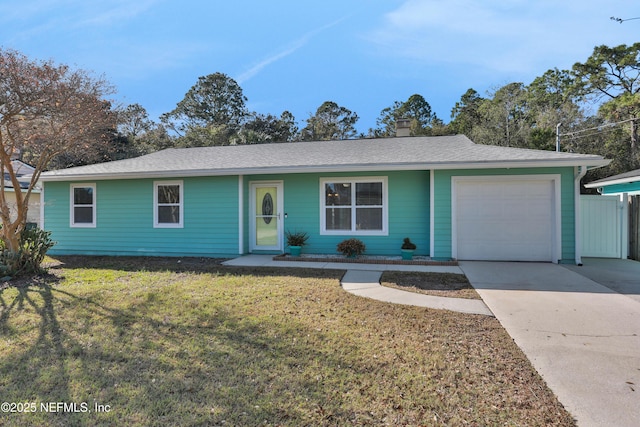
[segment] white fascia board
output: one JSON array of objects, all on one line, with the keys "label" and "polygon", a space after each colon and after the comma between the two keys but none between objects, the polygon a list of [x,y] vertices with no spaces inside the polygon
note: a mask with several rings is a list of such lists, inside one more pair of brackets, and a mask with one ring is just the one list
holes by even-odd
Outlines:
[{"label": "white fascia board", "polygon": [[584,185],[587,188],[595,188],[613,185],[631,183],[640,181],[640,176],[633,177],[629,177],[612,180],[593,182]]},{"label": "white fascia board", "polygon": [[233,169],[219,169],[150,171],[146,172],[77,174],[43,175],[40,180],[45,182],[64,181],[93,180],[153,179],[164,178],[185,177],[227,176],[235,175],[274,174],[315,173],[350,172],[377,171],[414,170],[478,169],[489,169],[504,168],[508,169],[521,168],[564,167],[574,167],[578,165],[594,168],[605,166],[611,161],[603,159],[583,160],[577,159],[573,160],[557,160],[495,161],[424,163],[378,164],[358,164],[336,165],[270,167],[264,167]]}]

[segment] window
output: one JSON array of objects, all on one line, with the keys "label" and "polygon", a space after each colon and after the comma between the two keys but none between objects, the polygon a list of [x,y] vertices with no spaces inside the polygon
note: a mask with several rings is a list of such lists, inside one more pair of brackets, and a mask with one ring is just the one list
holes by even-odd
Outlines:
[{"label": "window", "polygon": [[182,181],[173,181],[171,182],[154,182],[154,227],[159,228],[183,228],[183,186]]},{"label": "window", "polygon": [[387,177],[377,177],[375,178],[329,178],[321,179],[321,234],[338,234],[387,235]]},{"label": "window", "polygon": [[71,196],[70,223],[71,227],[96,227],[96,213],[95,184],[75,184],[71,186]]}]

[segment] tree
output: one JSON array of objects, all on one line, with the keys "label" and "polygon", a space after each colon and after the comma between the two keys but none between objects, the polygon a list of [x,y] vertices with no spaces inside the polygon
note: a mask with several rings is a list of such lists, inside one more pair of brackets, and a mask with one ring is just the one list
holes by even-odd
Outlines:
[{"label": "tree", "polygon": [[293,114],[288,111],[284,111],[279,118],[270,114],[265,115],[253,113],[236,136],[232,137],[232,141],[237,144],[252,144],[282,142],[289,142],[294,140],[297,135],[298,131]]},{"label": "tree", "polygon": [[399,112],[402,107],[403,103],[399,101],[395,101],[392,105],[381,110],[380,115],[376,121],[377,128],[373,129],[369,131],[370,135],[375,138],[381,138],[394,137],[397,131],[396,124],[398,119],[404,118]]},{"label": "tree", "polygon": [[431,128],[437,118],[435,114],[432,111],[430,104],[426,101],[424,97],[418,94],[414,94],[409,97],[406,102],[404,102],[398,112],[403,118],[407,118],[411,120],[411,135],[431,135]]},{"label": "tree", "polygon": [[479,143],[501,145],[515,147],[527,147],[529,134],[531,127],[530,117],[527,102],[527,92],[524,83],[515,82],[506,85],[496,90],[491,97],[482,103],[478,110],[481,117],[482,126],[473,129],[473,140]]},{"label": "tree", "polygon": [[[65,65],[58,65],[50,61],[35,61],[14,50],[0,50],[0,142],[2,146],[0,153],[0,166],[5,173],[5,179],[0,181],[0,215],[2,222],[0,237],[8,251],[16,253],[20,250],[20,239],[26,224],[29,198],[41,174],[53,159],[62,154],[86,155],[98,151],[112,140],[115,127],[115,116],[110,109],[110,103],[103,98],[113,90],[102,78],[93,78],[83,70],[73,70]],[[10,158],[19,152],[28,158],[35,170],[26,189],[21,188]],[[7,184],[6,179],[11,183],[16,198],[14,219],[6,196]]]},{"label": "tree", "polygon": [[119,133],[133,141],[138,137],[152,129],[155,124],[149,117],[146,109],[139,104],[132,104],[118,111],[118,129]]},{"label": "tree", "polygon": [[154,123],[154,125],[151,129],[136,137],[134,144],[137,155],[143,155],[162,150],[176,146],[176,140],[168,132],[164,125]]},{"label": "tree", "polygon": [[479,109],[484,99],[474,89],[470,88],[462,95],[460,101],[456,102],[456,103],[452,110],[451,115],[452,120],[449,125],[452,133],[463,134],[471,138],[473,128],[481,124]]},{"label": "tree", "polygon": [[239,131],[248,113],[245,105],[247,100],[237,82],[223,73],[218,72],[206,76],[200,77],[195,85],[186,93],[184,98],[179,102],[174,110],[161,116],[162,122],[170,129],[174,131],[184,139],[181,145],[188,146],[219,145],[228,144],[230,137]]},{"label": "tree", "polygon": [[117,111],[118,117],[118,132],[119,138],[125,141],[128,149],[122,153],[121,157],[133,157],[148,154],[160,150],[176,146],[176,142],[167,131],[166,127],[162,123],[157,123],[150,119],[146,109],[139,104],[132,104]]},{"label": "tree", "polygon": [[564,132],[579,129],[585,120],[578,104],[578,98],[574,83],[574,79],[570,71],[555,69],[547,70],[542,76],[536,78],[527,88],[527,105],[532,128],[529,137],[529,147],[539,149],[554,149],[556,136],[557,125],[561,124]]},{"label": "tree", "polygon": [[359,118],[356,113],[331,101],[326,101],[317,109],[316,113],[307,119],[307,126],[301,130],[301,140],[338,140],[349,139],[355,137],[357,133],[354,125]]},{"label": "tree", "polygon": [[604,117],[618,121],[628,120],[630,135],[629,143],[630,153],[636,166],[640,163],[638,156],[638,128],[640,120],[640,41],[630,46],[620,45],[612,48],[603,45],[595,47],[593,52],[586,62],[574,64],[572,70],[576,80],[576,87],[585,98],[593,97],[596,102],[605,101],[600,110]]},{"label": "tree", "polygon": [[382,110],[380,116],[377,121],[378,128],[370,132],[375,137],[392,137],[396,135],[396,121],[401,118],[410,120],[410,136],[427,135],[434,135],[434,128],[439,128],[438,134],[445,133],[443,124],[432,111],[430,104],[425,99],[422,95],[414,94],[409,97],[405,102],[396,101],[393,105]]}]

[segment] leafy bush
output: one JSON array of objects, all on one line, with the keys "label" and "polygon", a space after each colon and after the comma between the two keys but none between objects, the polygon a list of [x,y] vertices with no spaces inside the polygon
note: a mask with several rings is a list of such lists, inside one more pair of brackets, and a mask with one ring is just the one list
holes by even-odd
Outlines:
[{"label": "leafy bush", "polygon": [[404,237],[403,243],[401,247],[401,249],[406,250],[414,250],[416,249],[416,245],[412,242],[411,242],[409,237],[405,238]]},{"label": "leafy bush", "polygon": [[351,238],[343,241],[337,245],[337,251],[349,257],[353,257],[361,254],[365,252],[366,248],[365,244],[360,240],[355,238]]},{"label": "leafy bush", "polygon": [[48,250],[56,244],[51,238],[51,232],[43,230],[39,228],[29,228],[22,231],[20,249],[17,253],[7,249],[4,243],[0,243],[0,274],[4,276],[14,276],[23,273],[39,273],[43,271],[41,265]]},{"label": "leafy bush", "polygon": [[306,232],[292,232],[286,231],[285,233],[288,246],[305,246],[307,241],[309,237]]}]

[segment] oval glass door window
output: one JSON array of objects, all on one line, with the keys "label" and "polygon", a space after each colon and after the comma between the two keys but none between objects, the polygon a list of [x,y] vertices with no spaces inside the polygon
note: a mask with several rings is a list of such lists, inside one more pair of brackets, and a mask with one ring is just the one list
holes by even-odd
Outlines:
[{"label": "oval glass door window", "polygon": [[265,224],[270,224],[273,218],[272,217],[274,208],[273,199],[270,193],[266,193],[263,198],[262,203],[262,213]]}]

